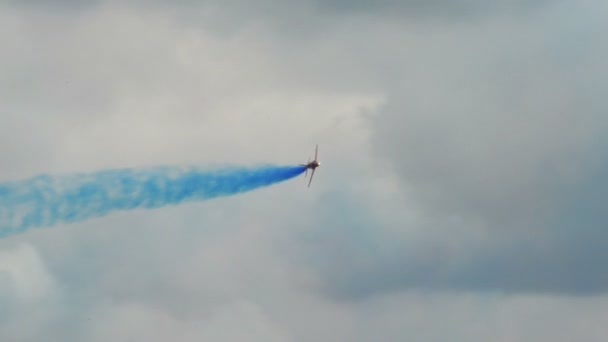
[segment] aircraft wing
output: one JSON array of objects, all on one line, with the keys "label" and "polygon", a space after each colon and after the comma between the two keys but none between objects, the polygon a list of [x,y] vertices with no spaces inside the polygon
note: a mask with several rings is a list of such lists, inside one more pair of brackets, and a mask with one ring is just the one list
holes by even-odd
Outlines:
[{"label": "aircraft wing", "polygon": [[311,177],[309,181],[308,187],[310,187],[310,185],[312,181],[314,175],[315,169],[312,169]]}]

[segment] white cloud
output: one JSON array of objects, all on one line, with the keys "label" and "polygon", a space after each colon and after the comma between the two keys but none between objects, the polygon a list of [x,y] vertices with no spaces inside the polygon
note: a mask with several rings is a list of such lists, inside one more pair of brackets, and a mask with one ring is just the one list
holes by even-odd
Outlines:
[{"label": "white cloud", "polygon": [[20,301],[25,301],[25,302],[42,300],[46,297],[52,294],[55,289],[55,281],[51,275],[47,270],[44,262],[33,247],[27,244],[22,244],[0,251],[0,274],[3,278],[2,283],[3,286],[2,297],[13,297]]},{"label": "white cloud", "polygon": [[110,339],[117,341],[145,340],[150,341],[198,341],[202,340],[223,341],[245,340],[254,341],[288,341],[283,332],[270,321],[258,307],[252,303],[243,302],[224,306],[206,316],[200,316],[193,319],[186,319],[172,316],[164,311],[129,303],[110,305],[92,313],[87,324],[90,328],[84,338],[88,341],[106,341]]}]

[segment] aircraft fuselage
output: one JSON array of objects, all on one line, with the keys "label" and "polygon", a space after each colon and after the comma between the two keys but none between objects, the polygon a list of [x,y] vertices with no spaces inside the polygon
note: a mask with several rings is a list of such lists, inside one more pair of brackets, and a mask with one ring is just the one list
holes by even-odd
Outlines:
[{"label": "aircraft fuselage", "polygon": [[316,167],[320,166],[320,162],[316,161],[313,161],[309,163],[304,165],[303,163],[302,166],[304,166],[308,169],[316,169]]}]

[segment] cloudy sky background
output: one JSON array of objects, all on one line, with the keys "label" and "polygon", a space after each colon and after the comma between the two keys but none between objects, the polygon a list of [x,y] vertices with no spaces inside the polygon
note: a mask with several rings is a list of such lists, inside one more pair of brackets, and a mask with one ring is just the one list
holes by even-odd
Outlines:
[{"label": "cloudy sky background", "polygon": [[43,173],[69,173],[119,167],[177,164],[206,165],[302,162],[319,142],[322,165],[309,191],[303,178],[241,196],[150,211],[118,213],[81,223],[36,230],[0,241],[0,339],[8,341],[252,340],[257,341],[442,341],[446,340],[539,341],[604,340],[608,330],[607,216],[603,199],[608,192],[607,112],[608,66],[608,3],[600,0],[400,1],[258,1],[255,7],[243,1],[41,1],[7,1],[0,5],[0,180],[16,180]]}]

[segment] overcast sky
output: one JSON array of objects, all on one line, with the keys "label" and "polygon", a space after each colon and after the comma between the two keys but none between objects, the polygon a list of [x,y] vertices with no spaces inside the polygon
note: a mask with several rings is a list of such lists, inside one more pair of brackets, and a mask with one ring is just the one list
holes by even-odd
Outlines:
[{"label": "overcast sky", "polygon": [[604,202],[608,191],[608,97],[608,3],[602,0],[564,0],[300,1],[194,1],[14,0],[0,4],[0,181],[18,180],[43,173],[58,174],[113,168],[165,165],[254,165],[260,163],[293,164],[304,162],[319,143],[321,165],[309,190],[303,178],[239,196],[149,211],[122,212],[76,224],[59,225],[0,240],[0,341],[406,341],[603,341],[608,333],[608,216]]}]

